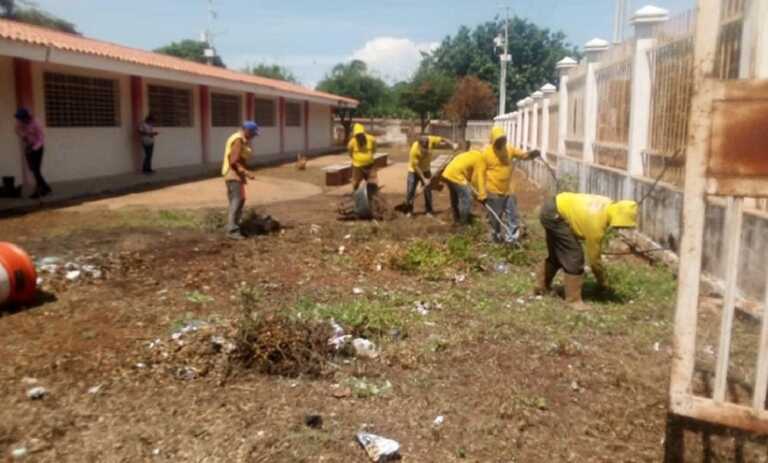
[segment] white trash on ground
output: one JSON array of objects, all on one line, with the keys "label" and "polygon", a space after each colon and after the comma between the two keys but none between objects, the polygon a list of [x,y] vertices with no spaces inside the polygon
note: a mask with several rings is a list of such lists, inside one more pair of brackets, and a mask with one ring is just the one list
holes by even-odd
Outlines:
[{"label": "white trash on ground", "polygon": [[376,358],[378,355],[378,351],[375,344],[367,339],[361,338],[356,338],[352,341],[352,345],[355,351],[356,356],[360,357],[369,358]]},{"label": "white trash on ground", "polygon": [[28,389],[26,394],[29,399],[34,400],[38,400],[43,398],[48,395],[48,390],[42,386],[39,386]]},{"label": "white trash on ground", "polygon": [[399,459],[400,444],[396,441],[373,434],[364,432],[360,432],[356,436],[357,441],[363,448],[371,460],[376,463],[382,463]]},{"label": "white trash on ground", "polygon": [[429,302],[425,302],[419,301],[415,304],[415,310],[419,315],[426,316],[428,315],[431,308],[431,306]]}]

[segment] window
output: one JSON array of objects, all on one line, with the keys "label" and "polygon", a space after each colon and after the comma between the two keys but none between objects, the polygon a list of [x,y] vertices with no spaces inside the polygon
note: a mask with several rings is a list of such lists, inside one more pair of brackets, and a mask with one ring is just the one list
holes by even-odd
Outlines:
[{"label": "window", "polygon": [[211,114],[213,127],[239,127],[242,123],[242,116],[241,97],[237,95],[211,93]]},{"label": "window", "polygon": [[44,77],[46,122],[48,127],[116,127],[120,125],[119,108],[119,86],[116,80],[45,72]]},{"label": "window", "polygon": [[162,86],[148,85],[149,107],[149,112],[155,116],[157,126],[162,127],[192,127],[192,121],[191,110],[192,94],[190,90]]},{"label": "window", "polygon": [[285,121],[287,127],[301,127],[301,103],[295,103],[287,102],[285,105]]},{"label": "window", "polygon": [[275,104],[274,100],[256,98],[254,101],[254,121],[261,127],[275,127]]}]

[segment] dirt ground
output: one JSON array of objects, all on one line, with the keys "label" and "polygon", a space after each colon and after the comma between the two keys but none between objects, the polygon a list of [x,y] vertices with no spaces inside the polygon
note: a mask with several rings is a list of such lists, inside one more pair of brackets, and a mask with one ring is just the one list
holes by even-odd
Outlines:
[{"label": "dirt ground", "polygon": [[[590,312],[571,312],[557,296],[531,297],[533,268],[546,252],[534,214],[543,194],[517,174],[519,204],[529,228],[524,248],[514,251],[487,242],[484,220],[464,230],[451,225],[446,191],[437,194],[437,216],[398,217],[386,222],[339,222],[334,212],[344,188],[324,188],[321,167],[333,158],[314,160],[306,172],[288,165],[260,170],[249,199],[261,214],[269,214],[282,223],[282,231],[234,243],[224,239],[220,228],[224,203],[219,179],[30,213],[0,220],[0,239],[20,244],[36,258],[60,257],[56,271],[41,272],[43,294],[36,306],[4,311],[0,317],[0,390],[5,406],[0,409],[0,456],[25,448],[27,461],[56,462],[362,462],[368,459],[353,438],[362,429],[399,441],[403,461],[418,462],[647,462],[662,461],[667,433],[667,392],[675,282],[671,272],[635,258],[613,258],[609,263],[612,292],[598,293],[591,279],[585,289]],[[301,339],[277,343],[276,350],[258,350],[282,335],[273,319],[298,330],[329,328],[332,318],[350,334],[367,337],[379,347],[378,357],[369,359],[317,350],[307,357],[289,357]],[[768,461],[764,441],[691,427],[678,436],[690,461]],[[392,165],[383,174],[386,198],[392,206],[402,200],[405,153],[392,149]],[[275,375],[237,360],[245,341],[273,367],[292,358],[306,368]],[[34,385],[47,388],[47,396],[33,401],[25,394]],[[73,282],[66,278],[68,261],[83,271]],[[319,429],[304,424],[308,414],[323,417]]]}]

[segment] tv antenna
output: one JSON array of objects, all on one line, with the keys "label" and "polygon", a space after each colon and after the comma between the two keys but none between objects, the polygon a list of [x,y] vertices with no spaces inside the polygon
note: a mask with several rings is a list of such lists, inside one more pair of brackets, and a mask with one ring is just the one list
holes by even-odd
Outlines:
[{"label": "tv antenna", "polygon": [[215,9],[214,0],[208,0],[208,23],[206,29],[202,34],[200,39],[207,45],[204,51],[204,55],[208,64],[213,66],[216,56],[216,52],[214,44],[214,36],[213,27],[218,17],[218,11]]}]

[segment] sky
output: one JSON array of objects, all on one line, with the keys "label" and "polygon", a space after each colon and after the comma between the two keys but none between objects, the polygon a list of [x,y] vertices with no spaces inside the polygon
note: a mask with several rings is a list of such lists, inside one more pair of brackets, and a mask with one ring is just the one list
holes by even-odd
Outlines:
[{"label": "sky", "polygon": [[[335,64],[357,58],[367,62],[372,71],[390,83],[408,78],[418,65],[421,51],[428,51],[449,35],[453,35],[461,25],[473,26],[488,20],[501,13],[503,5],[509,6],[512,13],[552,30],[562,30],[572,44],[580,46],[595,37],[611,40],[615,0],[360,0],[354,1],[324,0],[212,0],[218,17],[211,26],[217,51],[229,68],[240,69],[250,64],[278,64],[288,67],[304,85],[314,87]],[[153,49],[184,38],[198,38],[209,25],[208,0],[34,0],[35,4],[76,24],[85,36],[143,49]],[[695,0],[654,0],[653,5],[668,9],[673,14],[692,8]],[[649,0],[630,0],[632,12],[647,4]]]}]

